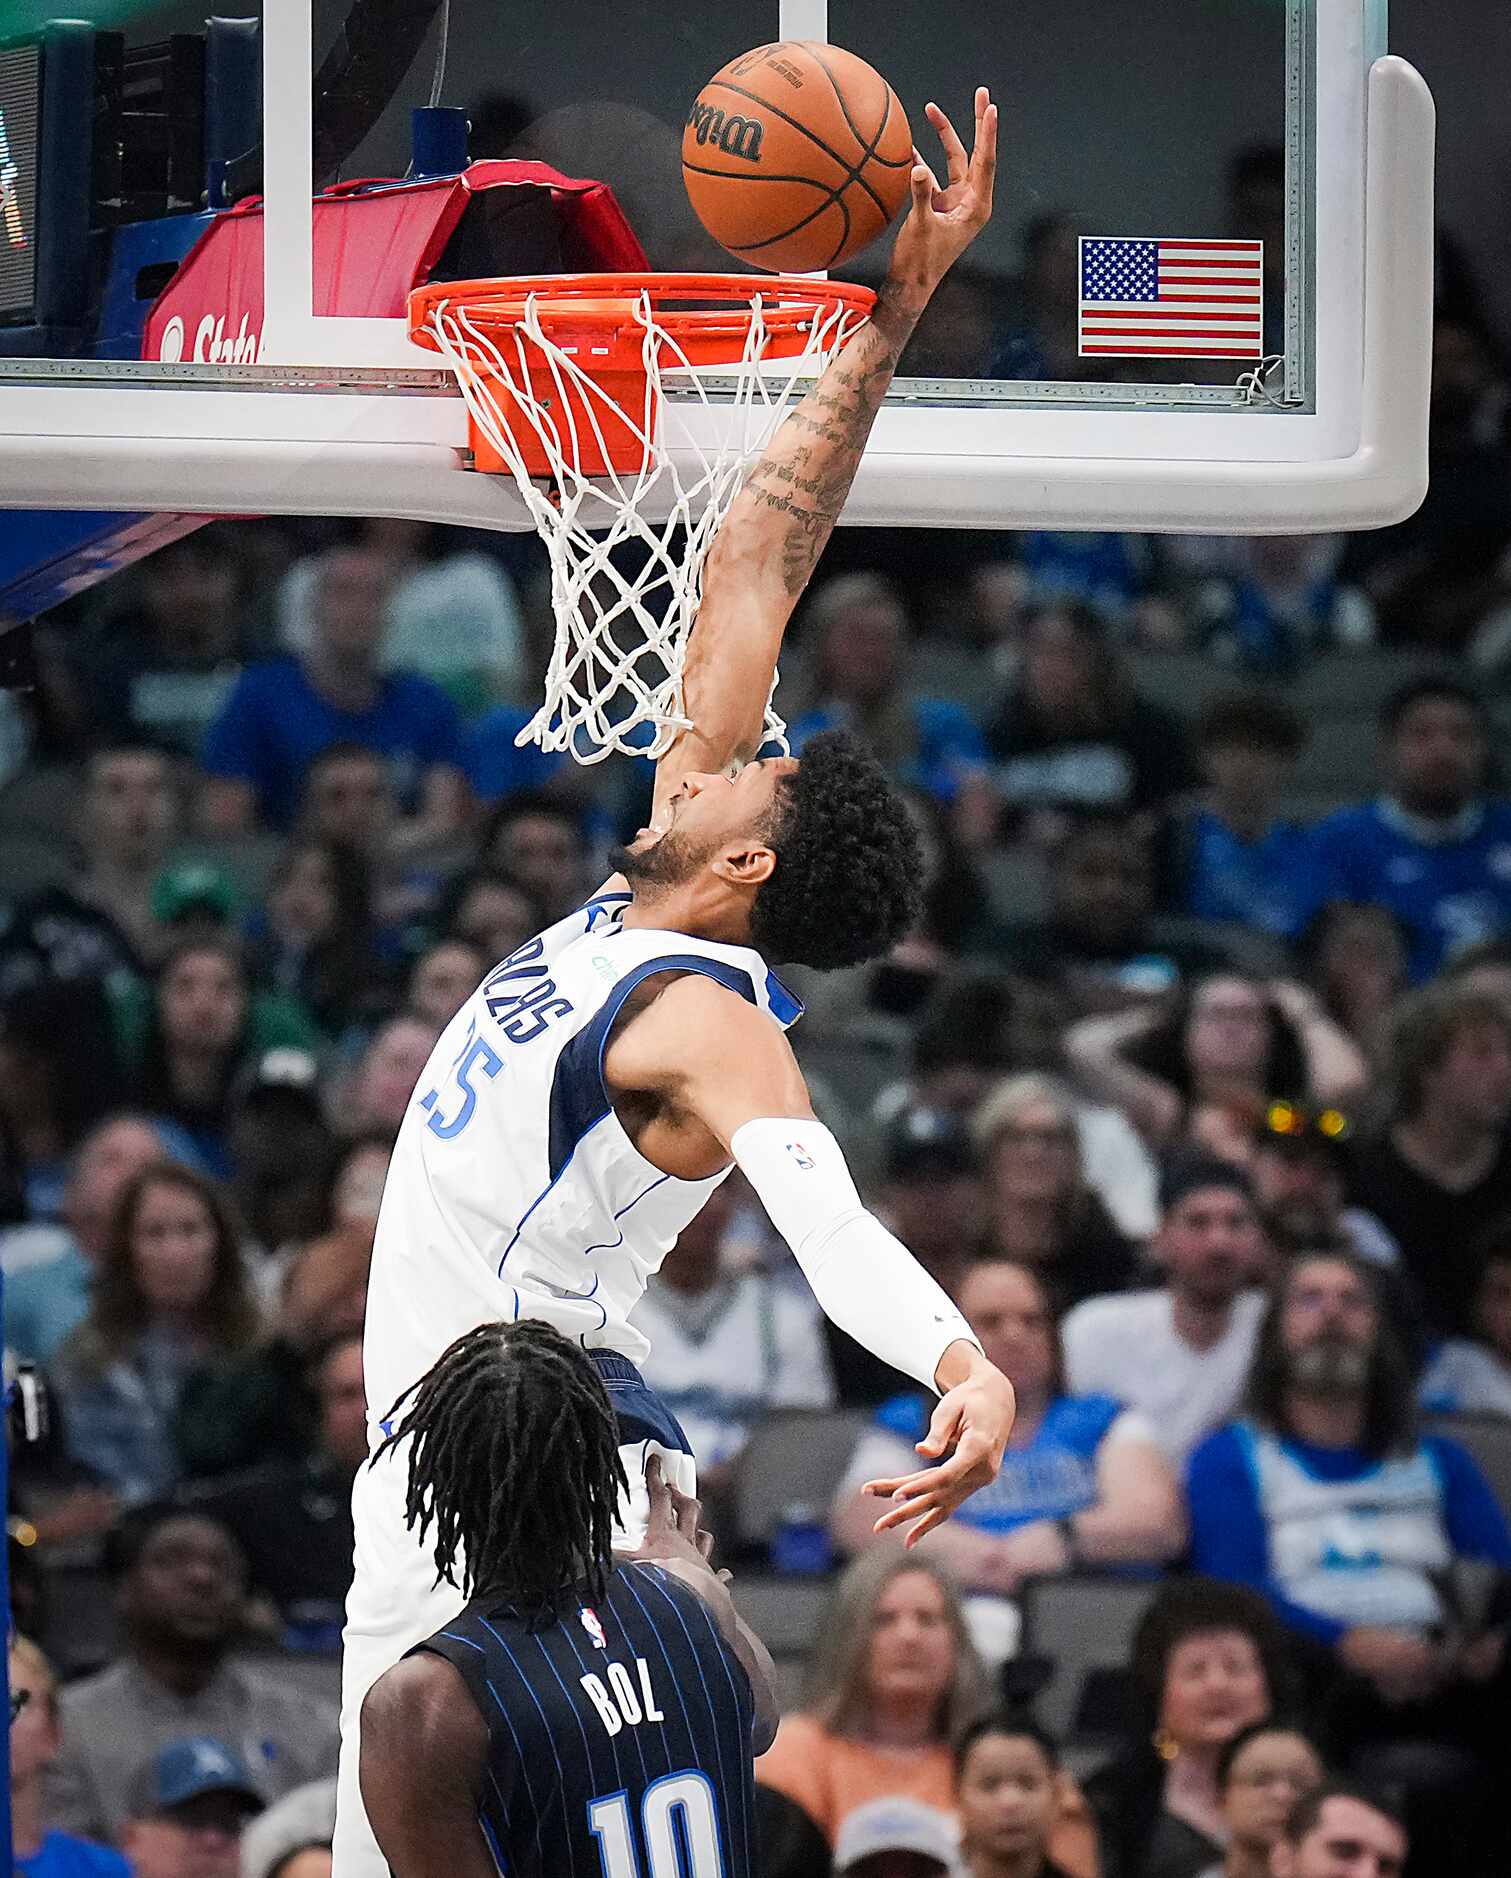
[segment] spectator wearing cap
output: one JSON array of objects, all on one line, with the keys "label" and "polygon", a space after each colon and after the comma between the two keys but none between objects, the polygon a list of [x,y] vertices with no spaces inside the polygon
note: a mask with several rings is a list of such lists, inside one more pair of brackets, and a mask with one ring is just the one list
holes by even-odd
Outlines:
[{"label": "spectator wearing cap", "polygon": [[1067,1085],[1040,1073],[1006,1078],[973,1116],[972,1130],[985,1170],[989,1250],[996,1255],[1039,1267],[1062,1309],[1089,1297],[1125,1289],[1138,1275],[1138,1259],[1133,1245],[1120,1233],[1100,1199],[1084,1178],[1074,1099]]},{"label": "spectator wearing cap", "polygon": [[643,1365],[648,1382],[679,1421],[699,1459],[700,1491],[727,1492],[737,1458],[763,1415],[772,1408],[830,1408],[834,1402],[834,1388],[817,1311],[810,1303],[763,1271],[732,1272],[723,1263],[723,1241],[736,1207],[736,1193],[728,1180],[712,1193],[700,1213],[682,1232],[632,1314],[631,1322],[650,1340],[651,1352]]},{"label": "spectator wearing cap", "polygon": [[1152,1145],[1166,1147],[1205,1110],[1261,1107],[1271,1099],[1305,1100],[1320,1106],[1345,1104],[1362,1092],[1369,1071],[1361,1051],[1304,986],[1288,980],[1263,981],[1235,972],[1205,974],[1179,989],[1169,1004],[1081,1022],[1067,1039],[1067,1052],[1086,1085],[1124,1110]]},{"label": "spectator wearing cap", "polygon": [[1199,1570],[1259,1589],[1292,1631],[1332,1658],[1325,1682],[1333,1694],[1332,1726],[1355,1759],[1389,1749],[1394,1776],[1443,1803],[1452,1795],[1452,1828],[1487,1859],[1492,1796],[1482,1777],[1501,1730],[1511,1683],[1504,1624],[1494,1613],[1476,1618],[1449,1605],[1447,1583],[1457,1560],[1481,1561],[1503,1572],[1511,1568],[1511,1531],[1472,1457],[1444,1435],[1419,1436],[1405,1358],[1381,1310],[1371,1269],[1346,1255],[1322,1253],[1293,1261],[1275,1292],[1254,1357],[1244,1416],[1210,1436],[1190,1458],[1193,1562]]},{"label": "spectator wearing cap", "polygon": [[900,1797],[871,1801],[851,1811],[840,1827],[834,1849],[833,1870],[837,1878],[952,1878],[956,1868],[957,1831],[949,1815],[917,1801]]},{"label": "spectator wearing cap", "polygon": [[150,968],[164,943],[152,904],[152,886],[176,831],[179,810],[169,757],[151,742],[128,740],[95,750],[85,762],[76,834],[80,863],[71,878],[21,902],[0,929],[0,997],[52,980],[102,979],[117,973],[136,975]]},{"label": "spectator wearing cap", "polygon": [[352,1482],[368,1451],[361,1336],[348,1330],[313,1350],[306,1359],[300,1386],[318,1402],[318,1423],[313,1447],[307,1456],[280,1456],[255,1469],[188,1491],[184,1502],[214,1515],[233,1533],[247,1561],[253,1590],[269,1599],[279,1615],[288,1645],[305,1649],[335,1649],[339,1641],[344,1601],[351,1582],[354,1538],[351,1511]]},{"label": "spectator wearing cap", "polygon": [[119,1113],[99,1123],[81,1142],[70,1169],[59,1226],[22,1225],[0,1233],[0,1262],[5,1274],[4,1314],[6,1346],[19,1356],[44,1365],[87,1314],[93,1278],[109,1243],[111,1225],[120,1196],[138,1174],[159,1161],[192,1159],[194,1150],[181,1132],[143,1115]]},{"label": "spectator wearing cap", "polygon": [[170,865],[159,874],[152,888],[152,910],[166,941],[160,952],[173,949],[193,940],[230,939],[240,910],[239,895],[230,877],[221,869],[203,861],[188,860]]},{"label": "spectator wearing cap", "polygon": [[987,1099],[1005,1075],[1036,1070],[1072,1081],[1080,1149],[1088,1185],[1095,1189],[1120,1231],[1134,1239],[1146,1239],[1156,1225],[1156,1168],[1144,1144],[1120,1109],[1094,1101],[1075,1083],[1064,1054],[1063,1041],[1069,1007],[1054,976],[961,973],[942,982],[926,1006],[912,1038],[910,1079],[885,1089],[876,1101],[876,1115],[888,1123],[908,1104],[967,1117]]},{"label": "spectator wearing cap", "polygon": [[[899,1111],[889,1123],[883,1149],[877,1212],[925,1268],[951,1293],[982,1248],[985,1214],[976,1158],[964,1119],[947,1109],[911,1105]],[[821,1325],[840,1400],[847,1405],[877,1406],[908,1386],[905,1379],[825,1318]]]},{"label": "spectator wearing cap", "polygon": [[295,1789],[276,1801],[247,1825],[241,1840],[241,1878],[331,1878],[331,1843],[334,1829],[336,1796],[334,1780],[323,1780]]},{"label": "spectator wearing cap", "polygon": [[1482,1235],[1477,1250],[1482,1275],[1474,1306],[1470,1337],[1446,1340],[1433,1352],[1419,1387],[1420,1402],[1427,1412],[1495,1415],[1511,1421],[1511,1218],[1501,1218]]},{"label": "spectator wearing cap", "polygon": [[121,1843],[136,1878],[239,1878],[241,1836],[248,1822],[261,1812],[265,1803],[240,1756],[222,1740],[200,1735],[173,1740],[152,1756],[134,1779]]},{"label": "spectator wearing cap", "polygon": [[1000,1713],[976,1720],[955,1743],[955,1778],[960,1827],[960,1865],[963,1878],[1067,1878],[1050,1856],[1049,1844],[1061,1803],[1063,1784],[1059,1754],[1051,1738],[1031,1720]]},{"label": "spectator wearing cap", "polygon": [[382,653],[392,573],[386,559],[368,546],[333,546],[318,558],[312,583],[309,645],[301,654],[279,656],[250,664],[206,734],[200,761],[209,778],[202,806],[202,820],[213,834],[240,834],[261,826],[285,831],[293,826],[309,764],[333,743],[358,743],[382,755],[402,779],[398,791],[406,814],[401,834],[407,848],[452,838],[464,821],[469,796],[460,766],[460,734],[455,707],[439,686],[415,672],[383,670]]},{"label": "spectator wearing cap", "polygon": [[1511,924],[1511,803],[1487,793],[1490,745],[1484,706],[1470,689],[1453,677],[1424,677],[1407,683],[1384,704],[1380,722],[1384,791],[1370,802],[1338,811],[1319,825],[1314,836],[1316,862],[1324,874],[1325,898],[1386,905],[1402,922],[1410,937],[1410,975],[1417,984],[1433,976],[1453,952],[1495,935]]},{"label": "spectator wearing cap", "polygon": [[334,1143],[321,1103],[318,1060],[307,1051],[281,1046],[263,1053],[238,1077],[231,1096],[226,1133],[226,1147],[234,1169],[229,1191],[249,1235],[253,1256],[253,1279],[264,1306],[273,1305],[295,1248],[319,1231],[325,1220]]},{"label": "spectator wearing cap", "polygon": [[[987,1656],[1011,1655],[1017,1639],[1017,1616],[998,1601],[1016,1598],[1029,1578],[1060,1575],[1075,1568],[1162,1564],[1177,1556],[1184,1546],[1185,1516],[1176,1477],[1145,1418],[1105,1396],[1072,1396],[1065,1392],[1058,1333],[1043,1281],[1036,1271],[1011,1261],[988,1259],[971,1266],[955,1294],[988,1356],[1014,1386],[1018,1411],[998,1475],[922,1541],[920,1554],[942,1564],[964,1590],[978,1595],[969,1608],[977,1644]],[[882,1507],[863,1490],[867,1481],[894,1478],[917,1468],[916,1444],[926,1431],[933,1400],[914,1391],[894,1398],[878,1411],[873,1428],[859,1443],[835,1499],[834,1530],[841,1545],[857,1551],[895,1543],[873,1529]]]},{"label": "spectator wearing cap", "polygon": [[313,1052],[319,1036],[305,1013],[276,994],[254,992],[241,948],[229,939],[190,940],[168,954],[151,988],[129,986],[114,1001],[119,1049],[141,1104],[185,1128],[210,1169],[222,1178],[231,1172],[225,1137],[232,1091],[245,1064],[275,1047],[286,1046]]},{"label": "spectator wearing cap", "polygon": [[1399,1245],[1403,1269],[1416,1288],[1430,1333],[1457,1338],[1469,1334],[1480,1271],[1475,1249],[1483,1229],[1511,1208],[1511,1013],[1497,996],[1458,988],[1450,982],[1418,993],[1400,1009],[1391,1036],[1388,1075],[1392,1111],[1386,1128],[1360,1142],[1351,1162],[1350,1198],[1376,1216]]},{"label": "spectator wearing cap", "polygon": [[1343,1243],[1361,1257],[1382,1266],[1395,1266],[1400,1251],[1387,1229],[1367,1209],[1347,1204],[1351,1125],[1345,1113],[1335,1109],[1314,1109],[1283,1101],[1268,1104],[1254,1129],[1247,1165],[1260,1215],[1271,1244],[1284,1256],[1326,1244]]},{"label": "spectator wearing cap", "polygon": [[118,1851],[50,1827],[43,1795],[43,1774],[61,1750],[56,1680],[47,1659],[30,1639],[13,1635],[9,1648],[9,1685],[13,1709],[9,1737],[10,1812],[15,1870],[25,1878],[129,1878],[129,1869]]},{"label": "spectator wearing cap", "polygon": [[130,1815],[133,1786],[145,1757],[189,1735],[208,1735],[238,1753],[261,1797],[268,1800],[335,1770],[337,1734],[334,1709],[288,1681],[232,1654],[242,1626],[246,1586],[244,1563],[228,1531],[212,1518],[172,1508],[139,1509],[114,1533],[106,1561],[115,1572],[125,1643],[121,1657],[104,1671],[65,1687],[59,1698],[65,1743],[46,1784],[50,1813],[65,1829],[117,1841]]},{"label": "spectator wearing cap", "polygon": [[257,983],[294,1001],[334,1043],[353,1027],[370,1021],[392,1004],[391,974],[378,955],[372,912],[372,885],[368,866],[360,851],[339,843],[296,837],[284,848],[272,872],[253,935],[252,964]]},{"label": "spectator wearing cap", "polygon": [[95,1280],[88,1314],[58,1350],[52,1370],[70,1457],[128,1502],[149,1500],[173,1488],[182,1471],[176,1433],[187,1395],[199,1370],[249,1349],[259,1325],[235,1225],[217,1186],[187,1168],[162,1163],[140,1172],[121,1194]]},{"label": "spectator wearing cap", "polygon": [[1165,1278],[1162,1288],[1088,1300],[1069,1313],[1062,1327],[1068,1388],[1076,1395],[1104,1395],[1144,1413],[1168,1457],[1178,1465],[1206,1434],[1230,1419],[1243,1393],[1264,1308],[1263,1281],[1267,1250],[1248,1179],[1240,1170],[1221,1161],[1197,1158],[1178,1162],[1168,1169],[1162,1187],[1162,1220],[1150,1249]]},{"label": "spectator wearing cap", "polygon": [[1177,827],[1178,905],[1193,918],[1255,927],[1289,943],[1301,933],[1324,897],[1322,877],[1314,859],[1311,832],[1279,815],[1279,806],[1306,740],[1306,728],[1290,706],[1267,692],[1241,689],[1213,699],[1200,720],[1196,739],[1205,788],[1199,805]]}]

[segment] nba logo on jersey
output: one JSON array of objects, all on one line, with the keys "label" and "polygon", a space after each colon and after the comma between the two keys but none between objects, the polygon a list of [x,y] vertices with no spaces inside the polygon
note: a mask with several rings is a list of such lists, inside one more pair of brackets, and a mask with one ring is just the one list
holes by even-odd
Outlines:
[{"label": "nba logo on jersey", "polygon": [[594,1610],[589,1607],[582,1607],[579,1612],[579,1621],[592,1640],[595,1648],[599,1650],[606,1650],[606,1637],[600,1620]]},{"label": "nba logo on jersey", "polygon": [[812,1158],[800,1143],[794,1141],[786,1144],[787,1151],[798,1167],[806,1172],[812,1170],[815,1164]]}]

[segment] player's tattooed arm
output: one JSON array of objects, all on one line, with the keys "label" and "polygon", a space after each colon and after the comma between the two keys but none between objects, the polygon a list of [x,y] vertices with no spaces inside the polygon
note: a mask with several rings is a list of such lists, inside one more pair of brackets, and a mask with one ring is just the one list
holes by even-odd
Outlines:
[{"label": "player's tattooed arm", "polygon": [[657,767],[656,804],[658,812],[689,770],[722,771],[755,755],[785,627],[849,495],[870,431],[908,339],[937,285],[990,217],[996,158],[996,112],[984,87],[976,93],[974,147],[969,155],[943,112],[931,104],[926,112],[945,152],[948,180],[943,189],[921,157],[912,171],[912,207],[896,239],[889,271],[871,317],[854,333],[777,432],[719,529],[704,565],[701,606],[689,640],[683,676],[685,710],[693,728],[678,735]]}]

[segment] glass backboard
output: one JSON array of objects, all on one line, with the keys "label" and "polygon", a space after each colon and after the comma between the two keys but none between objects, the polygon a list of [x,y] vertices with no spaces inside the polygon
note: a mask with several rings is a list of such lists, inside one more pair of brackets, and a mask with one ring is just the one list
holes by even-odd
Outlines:
[{"label": "glass backboard", "polygon": [[[966,121],[974,84],[990,84],[1004,115],[997,214],[915,334],[855,492],[850,516],[867,521],[1180,527],[1367,523],[1412,504],[1424,431],[1431,178],[1431,102],[1410,68],[1386,58],[1384,6],[1375,0],[1122,0],[1018,0],[1009,17],[980,0],[887,8],[865,0],[762,0],[731,10],[475,0],[267,0],[245,19],[206,22],[202,9],[93,0],[52,25],[42,0],[19,0],[0,78],[0,503],[97,506],[127,479],[152,506],[412,513],[512,527],[525,521],[510,491],[461,469],[466,422],[448,377],[407,336],[404,295],[427,279],[580,267],[605,235],[576,197],[567,234],[512,164],[608,186],[618,229],[656,269],[741,269],[700,228],[680,180],[681,127],[702,81],[748,46],[781,37],[843,44],[888,77],[929,156],[928,99]],[[886,263],[882,241],[841,270],[873,284]],[[1370,247],[1366,197],[1380,209]]]}]

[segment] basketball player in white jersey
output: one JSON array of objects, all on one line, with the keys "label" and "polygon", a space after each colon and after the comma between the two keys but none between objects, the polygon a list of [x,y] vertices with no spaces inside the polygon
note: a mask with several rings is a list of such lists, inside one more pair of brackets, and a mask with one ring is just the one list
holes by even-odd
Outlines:
[{"label": "basketball player in white jersey", "polygon": [[[888,1363],[941,1393],[916,1475],[872,1484],[890,1503],[877,1526],[906,1526],[913,1542],[995,1474],[1012,1423],[1013,1394],[949,1299],[861,1203],[834,1137],[816,1120],[785,1030],[801,1012],[771,965],[850,966],[885,952],[915,920],[922,861],[905,807],[873,760],[843,735],[815,739],[801,759],[754,760],[784,628],[841,510],[899,356],[931,293],[991,213],[997,112],[981,89],[970,156],[937,106],[928,110],[949,162],[944,189],[920,159],[912,175],[912,202],[875,308],[772,440],[729,513],[709,553],[685,674],[686,730],[658,763],[651,822],[619,856],[619,870],[590,901],[498,965],[447,1027],[418,1086],[397,1140],[378,1223],[367,1308],[366,1389],[380,1443],[395,1405],[458,1336],[489,1320],[543,1317],[592,1353],[618,1410],[631,1496],[621,1515],[632,1542],[645,1511],[644,1460],[656,1451],[672,1483],[691,1492],[694,1472],[682,1433],[633,1367],[648,1346],[627,1320],[649,1277],[715,1185],[738,1164],[784,1235],[829,1317]],[[356,1781],[358,1709],[376,1676],[449,1620],[461,1601],[407,1525],[403,1453],[360,1471],[354,1495],[356,1558],[345,1639],[343,1741],[335,1878],[381,1878],[384,1868],[363,1815]]]}]

